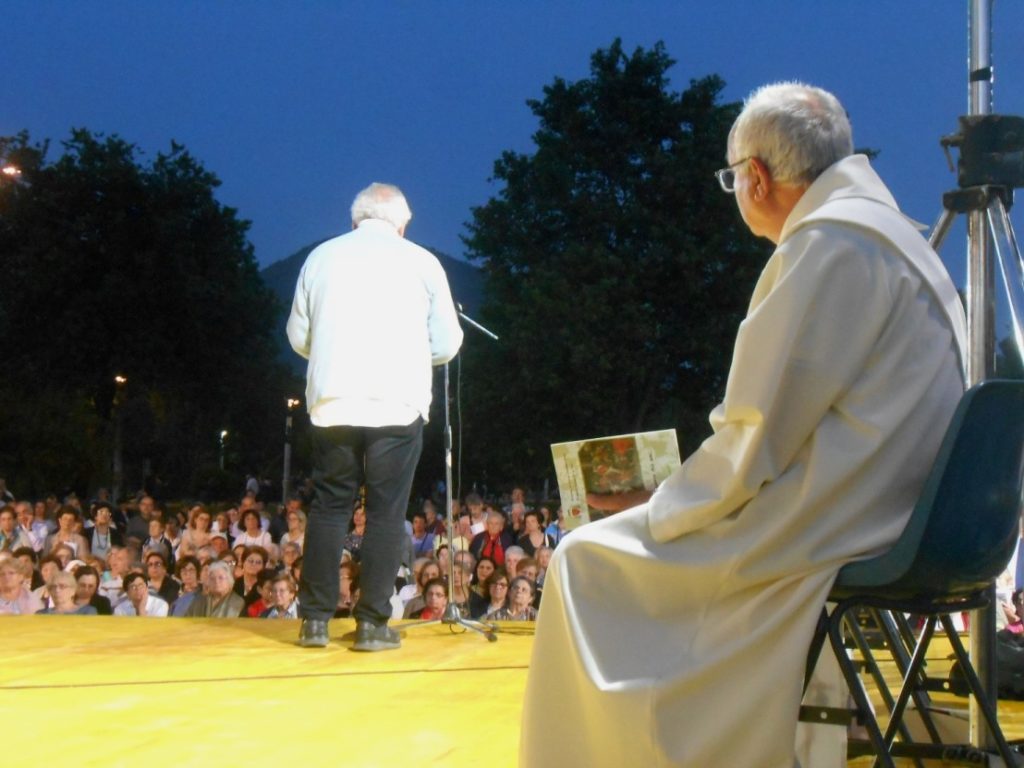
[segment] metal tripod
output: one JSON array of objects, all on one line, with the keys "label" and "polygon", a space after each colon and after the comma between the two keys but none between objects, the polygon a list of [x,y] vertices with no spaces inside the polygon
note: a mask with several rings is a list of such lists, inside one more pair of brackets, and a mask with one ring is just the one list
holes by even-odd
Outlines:
[{"label": "metal tripod", "polygon": [[[1012,206],[1014,188],[1024,187],[1024,118],[992,114],[992,89],[993,69],[991,61],[992,0],[969,0],[969,41],[968,74],[969,116],[959,117],[960,131],[941,140],[948,158],[950,147],[958,147],[958,189],[943,195],[943,210],[928,241],[938,251],[958,213],[968,217],[968,261],[966,303],[968,334],[967,383],[971,386],[995,374],[995,262],[998,266],[1008,298],[1015,340],[1020,354],[1024,358],[1024,268],[1007,210]],[[996,689],[995,586],[991,585],[989,606],[975,613],[970,632],[970,656],[984,688],[994,702]],[[979,714],[977,702],[970,700],[971,743],[990,752],[995,743]]]},{"label": "metal tripod", "polygon": [[[445,420],[444,436],[445,452],[447,540],[449,556],[448,561],[448,596],[447,605],[441,618],[415,621],[399,625],[395,629],[404,630],[440,624],[447,625],[453,633],[459,628],[472,630],[481,634],[490,642],[497,642],[497,637],[492,626],[469,618],[464,618],[460,610],[454,601],[454,571],[455,553],[453,547],[453,532],[457,522],[453,518],[452,432],[450,414],[450,397],[449,364],[444,363],[444,386]],[[461,306],[458,315],[473,327],[495,340],[497,336],[461,312]]]}]

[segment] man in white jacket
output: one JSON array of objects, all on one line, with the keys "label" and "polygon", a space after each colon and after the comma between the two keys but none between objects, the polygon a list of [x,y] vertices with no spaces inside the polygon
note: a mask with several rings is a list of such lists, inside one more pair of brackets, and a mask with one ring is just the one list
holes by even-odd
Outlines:
[{"label": "man in white jacket", "polygon": [[454,358],[463,337],[444,271],[434,255],[403,238],[412,214],[401,191],[393,185],[373,184],[358,194],[351,209],[353,231],[323,243],[311,252],[300,273],[286,331],[292,348],[308,360],[306,400],[313,428],[315,497],[308,517],[299,597],[303,621],[299,641],[302,646],[323,647],[328,643],[327,621],[333,616],[338,600],[338,570],[356,493],[365,483],[367,525],[361,551],[360,599],[353,612],[358,622],[354,650],[374,651],[398,648],[399,636],[387,626],[394,577],[399,568],[405,534],[404,518],[431,400],[432,367]]},{"label": "man in white jacket", "polygon": [[[884,551],[900,536],[963,389],[962,360],[965,324],[956,290],[933,251],[903,214],[864,156],[852,154],[851,125],[835,96],[816,88],[786,82],[752,93],[730,133],[726,167],[716,174],[751,230],[778,245],[756,285],[746,317],[739,328],[724,398],[711,414],[713,433],[644,504],[575,531],[558,546],[547,575],[524,705],[521,766],[745,766],[793,768],[803,670],[810,637],[835,575],[844,563]],[[844,754],[806,760],[804,768],[844,765]]]}]

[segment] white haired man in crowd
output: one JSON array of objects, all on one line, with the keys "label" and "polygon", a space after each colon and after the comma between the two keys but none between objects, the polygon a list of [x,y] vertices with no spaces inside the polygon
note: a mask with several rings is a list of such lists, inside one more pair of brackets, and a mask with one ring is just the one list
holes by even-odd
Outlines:
[{"label": "white haired man in crowd", "polygon": [[[519,764],[533,768],[563,765],[566,754],[578,765],[794,767],[797,757],[797,719],[807,647],[835,575],[843,564],[884,551],[897,539],[906,523],[964,387],[962,368],[965,322],[957,292],[940,262],[862,155],[855,155],[847,114],[833,94],[800,83],[766,86],[751,95],[728,135],[727,166],[716,174],[751,231],[777,245],[761,274],[737,337],[723,401],[710,413],[713,433],[645,503],[579,529],[559,544],[548,571],[526,691]],[[810,758],[801,747],[803,768],[827,768],[846,764],[842,748]],[[840,729],[816,726],[826,743]]]}]

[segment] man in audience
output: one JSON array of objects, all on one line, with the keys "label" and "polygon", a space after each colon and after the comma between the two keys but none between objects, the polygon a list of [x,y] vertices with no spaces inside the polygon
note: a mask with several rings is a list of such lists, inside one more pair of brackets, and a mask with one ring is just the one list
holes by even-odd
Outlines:
[{"label": "man in audience", "polygon": [[514,545],[514,539],[511,534],[505,530],[505,520],[502,514],[492,510],[486,517],[486,529],[475,536],[471,542],[469,549],[476,559],[485,556],[489,557],[499,566],[505,565],[505,552]]},{"label": "man in audience", "polygon": [[32,548],[38,553],[42,552],[46,538],[49,534],[49,529],[42,520],[36,520],[34,515],[33,506],[30,502],[22,500],[15,504],[19,529]]}]

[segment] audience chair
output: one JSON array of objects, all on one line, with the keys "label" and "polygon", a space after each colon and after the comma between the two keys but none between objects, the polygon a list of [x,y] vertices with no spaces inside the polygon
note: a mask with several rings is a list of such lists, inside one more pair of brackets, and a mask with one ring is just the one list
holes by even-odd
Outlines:
[{"label": "audience chair", "polygon": [[[837,658],[855,704],[851,711],[802,706],[801,719],[808,722],[848,723],[853,716],[863,723],[870,740],[850,743],[849,755],[875,754],[874,765],[894,768],[893,757],[948,759],[984,762],[986,757],[969,744],[943,744],[929,715],[926,690],[933,689],[922,667],[936,628],[942,627],[961,666],[969,690],[1006,766],[1021,764],[1003,736],[996,714],[995,697],[985,693],[951,619],[952,614],[987,606],[994,592],[994,579],[1006,567],[1018,542],[1024,472],[1024,381],[989,381],[972,387],[958,405],[931,472],[906,527],[891,550],[877,557],[851,563],[841,569],[828,599],[836,605],[830,615],[824,610],[809,650],[805,688],[826,640]],[[872,610],[903,680],[898,697],[893,702],[868,648],[851,618],[855,610]],[[844,624],[865,656],[891,716],[883,734],[855,665],[848,655],[844,640]],[[913,742],[903,718],[911,697],[931,742]],[[916,643],[902,617],[909,612],[925,618]]]}]

